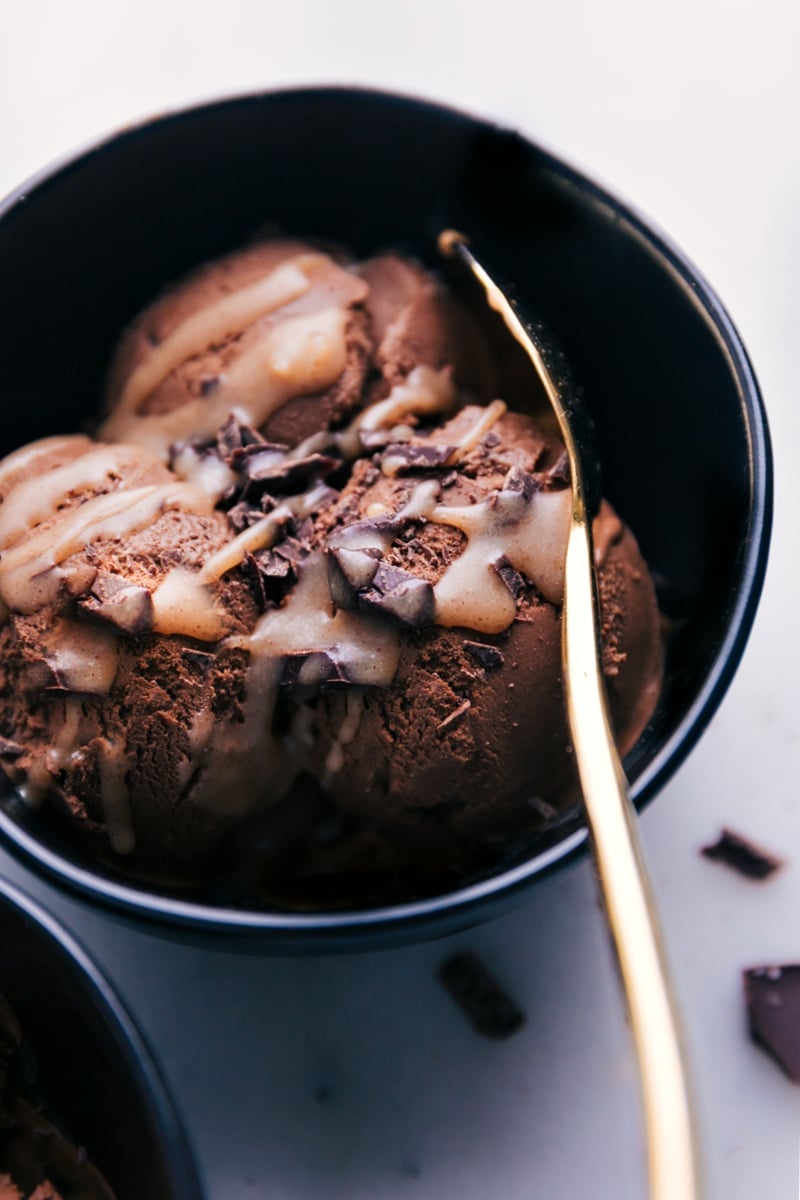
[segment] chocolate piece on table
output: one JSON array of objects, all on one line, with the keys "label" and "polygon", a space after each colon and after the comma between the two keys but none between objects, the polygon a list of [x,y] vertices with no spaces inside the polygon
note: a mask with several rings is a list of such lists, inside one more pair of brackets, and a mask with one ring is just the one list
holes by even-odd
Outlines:
[{"label": "chocolate piece on table", "polygon": [[751,1036],[778,1064],[793,1082],[800,1083],[800,964],[778,966],[764,966],[745,969],[743,973],[744,990]]},{"label": "chocolate piece on table", "polygon": [[494,978],[480,959],[472,952],[462,952],[443,962],[438,971],[438,976],[448,993],[476,1031],[484,1036],[497,1040],[507,1038],[520,1030],[525,1023],[525,1016],[513,1000]]},{"label": "chocolate piece on table", "polygon": [[761,880],[767,878],[783,865],[782,859],[770,853],[729,829],[725,828],[716,843],[703,847],[701,853],[709,859],[721,862],[749,878]]}]

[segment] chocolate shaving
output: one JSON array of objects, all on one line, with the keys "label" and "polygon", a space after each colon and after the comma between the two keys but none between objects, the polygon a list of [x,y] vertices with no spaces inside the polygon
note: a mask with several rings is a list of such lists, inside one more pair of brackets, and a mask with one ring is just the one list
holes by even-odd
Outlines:
[{"label": "chocolate shaving", "polygon": [[505,556],[502,556],[490,564],[490,565],[515,599],[519,599],[526,587],[524,578],[511,564]]},{"label": "chocolate shaving", "polygon": [[716,843],[703,847],[701,853],[709,859],[721,862],[749,878],[762,880],[770,876],[783,865],[783,860],[761,848],[725,827]]},{"label": "chocolate shaving", "polygon": [[525,1023],[525,1016],[513,1000],[495,979],[477,956],[469,952],[462,952],[445,961],[439,968],[438,977],[448,993],[478,1034],[501,1041],[519,1031]]},{"label": "chocolate shaving", "polygon": [[375,574],[372,585],[369,589],[358,594],[358,602],[361,607],[392,618],[401,624],[415,628],[433,622],[435,607],[433,587],[429,582],[399,568],[382,563]]},{"label": "chocolate shaving", "polygon": [[333,687],[343,685],[350,685],[352,681],[345,665],[336,659],[330,652],[320,651],[308,651],[288,655],[284,660],[281,684],[287,686]]},{"label": "chocolate shaving", "polygon": [[256,602],[262,612],[279,603],[285,591],[285,583],[290,577],[295,575],[293,564],[286,558],[279,556],[275,551],[267,549],[255,553],[247,552],[244,557],[242,567],[244,573],[250,583]]},{"label": "chocolate shaving", "polygon": [[437,725],[437,731],[442,731],[449,730],[458,726],[463,718],[471,707],[471,700],[465,699],[445,718]]},{"label": "chocolate shaving", "polygon": [[503,665],[504,657],[501,651],[495,646],[484,643],[464,640],[464,649],[485,669],[494,669]]},{"label": "chocolate shaving", "polygon": [[100,573],[96,578],[90,595],[78,602],[78,610],[112,624],[125,634],[137,636],[152,632],[154,619],[152,595],[147,588],[131,584],[122,577],[107,573]]},{"label": "chocolate shaving", "polygon": [[12,760],[21,756],[24,752],[22,746],[10,739],[0,737],[0,758]]},{"label": "chocolate shaving", "polygon": [[310,548],[305,540],[301,540],[297,537],[288,537],[275,547],[274,554],[280,558],[285,560],[293,566],[297,566],[305,560],[311,552]]},{"label": "chocolate shaving", "polygon": [[800,964],[778,966],[763,966],[746,969],[743,973],[743,981],[750,1035],[774,1060],[794,1083],[800,1083]]},{"label": "chocolate shaving", "polygon": [[445,465],[455,450],[454,446],[412,443],[395,443],[388,444],[382,456],[382,461],[391,460],[391,465],[398,474],[422,470],[431,470]]},{"label": "chocolate shaving", "polygon": [[189,647],[186,647],[181,649],[181,656],[190,664],[197,667],[205,673],[213,666],[216,660],[216,656],[209,652]]}]

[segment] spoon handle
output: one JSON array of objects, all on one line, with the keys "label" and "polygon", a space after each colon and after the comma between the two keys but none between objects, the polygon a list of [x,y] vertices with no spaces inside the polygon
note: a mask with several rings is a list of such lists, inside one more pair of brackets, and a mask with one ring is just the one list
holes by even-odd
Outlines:
[{"label": "spoon handle", "polygon": [[562,635],[567,710],[587,820],[605,908],[626,995],[639,1068],[647,1141],[651,1200],[700,1200],[698,1156],[682,1039],[660,935],[659,925],[625,778],[610,727],[600,660],[590,523],[573,519],[567,550]]},{"label": "spoon handle", "polygon": [[699,1161],[685,1057],[676,1006],[672,995],[655,906],[639,842],[634,811],[610,723],[604,681],[592,539],[581,459],[575,434],[573,399],[551,369],[551,346],[524,324],[506,295],[472,254],[463,235],[449,229],[438,237],[441,254],[457,260],[480,287],[485,299],[529,358],[555,414],[568,455],[572,482],[572,511],[566,559],[562,631],[562,653],[568,718],[588,826],[608,923],[616,953],[630,1016],[639,1070],[647,1143],[651,1200],[701,1200]]}]

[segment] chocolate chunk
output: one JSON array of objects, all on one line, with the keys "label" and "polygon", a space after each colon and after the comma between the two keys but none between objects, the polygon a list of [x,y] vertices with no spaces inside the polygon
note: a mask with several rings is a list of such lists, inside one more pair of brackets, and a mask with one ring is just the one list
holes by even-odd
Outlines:
[{"label": "chocolate chunk", "polygon": [[433,622],[435,607],[433,587],[429,582],[397,567],[381,564],[375,574],[371,588],[357,595],[360,607],[391,617],[401,624],[415,628]]},{"label": "chocolate chunk", "polygon": [[569,484],[571,479],[569,460],[566,450],[561,452],[555,463],[549,470],[547,474],[548,483],[558,483]]},{"label": "chocolate chunk", "polygon": [[181,656],[190,664],[197,667],[205,673],[212,668],[216,660],[216,656],[212,653],[189,647],[186,647],[181,650]]},{"label": "chocolate chunk", "polygon": [[243,558],[242,568],[251,585],[255,600],[262,612],[279,603],[285,591],[285,583],[294,573],[293,565],[288,558],[280,556],[274,550],[263,550],[254,554],[248,551]]},{"label": "chocolate chunk", "polygon": [[107,573],[100,573],[93,585],[91,594],[78,602],[78,607],[82,612],[114,625],[124,633],[133,636],[139,636],[152,631],[154,617],[152,596],[147,588],[131,584],[122,577]]},{"label": "chocolate chunk", "polygon": [[314,482],[340,464],[340,460],[317,453],[298,459],[278,458],[270,451],[254,454],[247,457],[242,468],[246,481],[246,494],[250,495],[257,491],[265,490],[274,495],[288,495],[304,491]]},{"label": "chocolate chunk", "polygon": [[[265,512],[263,508],[252,506],[245,502],[241,501],[228,511],[228,518],[236,532],[240,533],[264,518]],[[274,501],[270,498],[268,511],[275,507]]]},{"label": "chocolate chunk", "polygon": [[329,547],[327,551],[328,578],[331,597],[336,608],[351,609],[356,606],[356,592],[370,586],[377,571],[381,553],[377,548],[350,549],[346,547]]},{"label": "chocolate chunk", "polygon": [[445,465],[455,450],[454,446],[396,442],[388,445],[382,456],[382,461],[392,474],[399,474],[421,470],[431,470]]},{"label": "chocolate chunk", "polygon": [[709,859],[721,862],[749,878],[761,880],[767,878],[783,865],[783,860],[759,847],[729,829],[723,829],[717,842],[702,848],[702,854]]},{"label": "chocolate chunk", "polygon": [[515,466],[509,470],[503,484],[502,491],[521,495],[526,502],[530,501],[535,493],[541,489],[538,481],[530,474]]},{"label": "chocolate chunk", "polygon": [[489,644],[465,640],[464,645],[465,650],[485,669],[493,669],[502,666],[504,662],[504,656],[498,648]]},{"label": "chocolate chunk", "polygon": [[310,548],[306,542],[296,537],[287,537],[274,548],[274,555],[285,560],[293,566],[297,566],[305,560],[311,552]]},{"label": "chocolate chunk", "polygon": [[237,420],[232,414],[219,430],[217,436],[217,444],[220,455],[226,462],[238,450],[251,445],[266,444],[265,439],[253,428]]},{"label": "chocolate chunk", "polygon": [[773,1058],[794,1083],[800,1083],[800,965],[793,964],[781,966],[766,966],[750,968],[743,972],[744,991],[751,1037]]},{"label": "chocolate chunk", "polygon": [[511,564],[505,556],[502,556],[490,564],[490,565],[515,599],[518,599],[525,589],[525,579]]},{"label": "chocolate chunk", "polygon": [[476,955],[469,952],[462,952],[445,961],[439,968],[438,976],[448,993],[476,1031],[486,1037],[498,1040],[504,1039],[519,1031],[525,1023],[525,1016]]},{"label": "chocolate chunk", "polygon": [[501,439],[498,433],[494,430],[489,430],[483,437],[480,444],[488,449],[492,449],[496,447],[500,444]]},{"label": "chocolate chunk", "polygon": [[345,664],[338,661],[332,651],[307,651],[288,655],[284,661],[281,684],[287,686],[330,687],[340,685],[348,685],[352,683]]},{"label": "chocolate chunk", "polygon": [[11,760],[15,759],[21,756],[24,748],[17,743],[10,739],[0,737],[0,758]]}]

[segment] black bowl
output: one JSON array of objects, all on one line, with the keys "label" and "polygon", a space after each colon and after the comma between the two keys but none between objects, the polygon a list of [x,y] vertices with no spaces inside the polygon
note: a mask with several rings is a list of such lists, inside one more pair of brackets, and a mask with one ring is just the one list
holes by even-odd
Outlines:
[{"label": "black bowl", "polygon": [[[659,583],[663,610],[674,619],[666,684],[657,713],[625,763],[636,803],[641,806],[668,779],[702,733],[730,682],[750,630],[765,571],[771,516],[771,467],[766,420],[744,345],[718,300],[685,258],[620,201],[516,133],[436,105],[371,91],[330,88],[267,93],[209,104],[125,130],[23,186],[0,207],[0,356],[4,402],[0,452],[45,434],[73,430],[96,413],[103,375],[122,326],[167,282],[200,262],[236,247],[269,221],[289,232],[347,242],[362,254],[391,243],[432,259],[437,231],[449,225],[465,230],[500,277],[515,281],[525,308],[549,325],[584,388],[604,471],[604,492],[633,528]],[[232,931],[255,930],[290,946],[366,945],[450,931],[507,907],[526,884],[585,848],[585,831],[575,822],[552,832],[523,863],[467,888],[406,905],[330,916],[252,913],[178,901],[130,887],[99,873],[43,819],[15,805],[7,788],[0,825],[7,839],[38,865],[93,896],[151,915]]]},{"label": "black bowl", "polygon": [[24,894],[0,882],[0,991],[18,1016],[27,1048],[24,1074],[33,1097],[74,1144],[86,1146],[91,1159],[104,1174],[119,1200],[157,1197],[161,1200],[202,1200],[202,1193],[186,1138],[157,1069],[142,1038],[112,988],[86,954],[56,922]]}]

